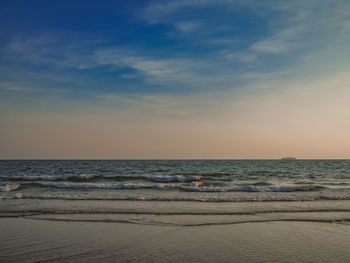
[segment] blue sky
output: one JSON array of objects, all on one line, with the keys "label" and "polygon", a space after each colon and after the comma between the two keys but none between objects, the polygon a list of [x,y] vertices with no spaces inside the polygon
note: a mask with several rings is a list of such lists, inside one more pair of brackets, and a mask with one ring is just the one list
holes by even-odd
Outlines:
[{"label": "blue sky", "polygon": [[[122,126],[130,126],[132,131],[144,128],[139,122],[154,123],[154,127],[161,126],[170,121],[183,128],[183,140],[189,140],[207,124],[212,128],[220,126],[227,139],[224,122],[238,123],[249,131],[252,120],[265,123],[267,119],[259,117],[261,111],[271,116],[269,109],[275,108],[274,112],[281,112],[281,105],[298,105],[308,96],[308,105],[318,105],[313,98],[333,97],[337,101],[348,84],[346,77],[349,70],[350,52],[350,2],[345,0],[275,1],[232,0],[124,1],[10,1],[0,2],[0,15],[2,23],[0,31],[0,116],[5,127],[0,137],[5,141],[10,141],[1,156],[28,157],[27,153],[40,144],[34,144],[27,148],[15,147],[16,137],[12,134],[21,129],[24,137],[39,136],[37,132],[29,136],[29,128],[24,120],[30,123],[36,122],[46,128],[50,124],[43,119],[60,119],[63,125],[74,125],[72,119],[87,115],[86,122],[106,121],[100,127],[107,127],[117,115]],[[156,151],[147,151],[145,146],[135,149],[128,149],[127,144],[122,151],[111,151],[101,156],[113,158],[130,157],[185,157],[191,152],[210,156],[211,145],[198,152],[194,144],[183,156],[181,148],[174,154],[170,145]],[[224,157],[273,157],[285,153],[281,150],[264,155],[262,149],[253,148],[241,155],[238,150],[231,154],[226,148],[218,149],[212,154],[225,153]],[[80,157],[83,150],[78,147],[70,153],[43,145],[45,149],[33,157],[58,152],[52,157]],[[338,86],[317,87],[318,83],[329,83],[332,79],[343,80]],[[250,135],[258,141],[266,141],[265,135],[271,132]],[[262,102],[266,103],[251,114],[248,110]],[[291,106],[285,116],[295,116],[295,109]],[[188,123],[192,123],[193,134],[187,137]],[[222,135],[213,134],[203,139],[202,144],[210,138],[217,138]],[[256,124],[255,130],[265,129]],[[278,122],[278,117],[267,117]],[[172,131],[163,131],[171,137]],[[93,150],[88,157],[95,157]],[[303,106],[307,114],[309,106]],[[88,142],[95,136],[87,136]],[[145,141],[154,140],[145,136]],[[231,150],[236,145],[232,141]],[[289,127],[290,123],[279,128]],[[231,129],[236,130],[233,123]]]}]

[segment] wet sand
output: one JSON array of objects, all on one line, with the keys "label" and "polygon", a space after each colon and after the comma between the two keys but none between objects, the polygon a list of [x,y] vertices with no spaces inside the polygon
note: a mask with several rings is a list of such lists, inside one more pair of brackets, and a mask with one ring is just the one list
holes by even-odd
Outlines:
[{"label": "wet sand", "polygon": [[[336,223],[279,221],[267,222],[210,225],[184,226],[169,225],[110,222],[87,222],[92,215],[84,215],[87,221],[60,221],[41,218],[0,218],[0,262],[7,262],[348,262],[350,257],[350,225]],[[203,219],[205,216],[196,216]],[[158,219],[155,214],[154,220]]]}]

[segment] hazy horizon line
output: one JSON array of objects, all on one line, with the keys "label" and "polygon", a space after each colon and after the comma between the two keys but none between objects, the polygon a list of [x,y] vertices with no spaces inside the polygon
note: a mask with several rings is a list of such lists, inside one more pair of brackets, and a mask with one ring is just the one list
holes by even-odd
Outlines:
[{"label": "hazy horizon line", "polygon": [[[14,158],[4,159],[0,158],[0,161],[105,161],[103,160],[110,161],[141,161],[146,160],[163,161],[192,160],[282,160],[285,158],[291,158],[289,157],[282,157],[280,158],[40,158],[34,159],[36,158],[31,158],[25,159],[27,158],[12,159]],[[291,161],[296,160],[350,160],[350,158],[296,158],[291,160]],[[289,160],[284,160],[287,161]]]}]

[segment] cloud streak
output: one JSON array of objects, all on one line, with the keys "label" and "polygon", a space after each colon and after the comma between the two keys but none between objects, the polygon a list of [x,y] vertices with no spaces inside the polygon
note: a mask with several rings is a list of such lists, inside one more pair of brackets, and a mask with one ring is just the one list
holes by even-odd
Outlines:
[{"label": "cloud streak", "polygon": [[100,65],[112,65],[116,67],[127,67],[137,71],[141,74],[145,76],[145,79],[151,83],[158,82],[182,81],[191,79],[193,76],[193,69],[197,67],[196,61],[189,59],[178,58],[170,59],[154,59],[136,55],[134,55],[119,49],[114,48],[112,49],[106,49],[96,50],[94,55],[94,59],[96,62],[95,66]]}]

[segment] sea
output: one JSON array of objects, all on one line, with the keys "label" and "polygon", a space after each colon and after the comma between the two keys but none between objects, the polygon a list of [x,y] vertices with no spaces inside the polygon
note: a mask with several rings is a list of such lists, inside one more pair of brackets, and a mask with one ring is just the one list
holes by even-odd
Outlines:
[{"label": "sea", "polygon": [[177,201],[222,202],[239,202],[302,201],[331,200],[350,200],[350,160],[1,160],[0,165],[0,199],[51,199],[74,200],[112,200]]},{"label": "sea", "polygon": [[[303,160],[283,159],[281,160],[4,160],[0,161],[0,217],[39,217],[52,220],[74,220],[111,221],[144,224],[188,225],[233,223],[258,220],[256,216],[249,219],[250,215],[261,215],[258,219],[263,221],[276,220],[295,220],[350,223],[350,160]],[[208,215],[209,217],[191,217],[187,220],[184,215]],[[210,217],[214,215],[219,218]]]},{"label": "sea", "polygon": [[302,160],[285,159],[281,160],[4,160],[0,161],[0,262],[289,262],[348,262],[349,257],[350,223],[350,160]]}]

